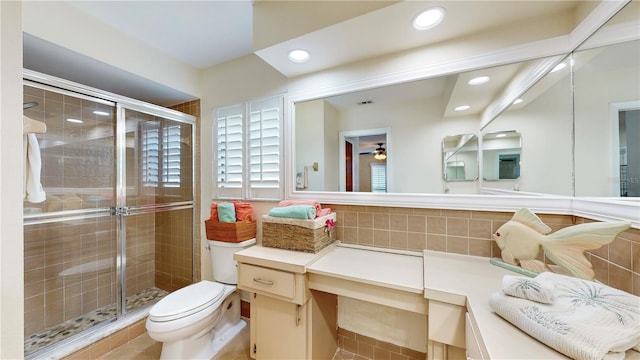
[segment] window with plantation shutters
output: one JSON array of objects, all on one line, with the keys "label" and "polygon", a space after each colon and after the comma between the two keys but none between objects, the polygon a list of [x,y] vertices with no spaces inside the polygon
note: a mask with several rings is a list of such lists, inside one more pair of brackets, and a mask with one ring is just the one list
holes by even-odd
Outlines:
[{"label": "window with plantation shutters", "polygon": [[372,192],[377,193],[382,193],[386,192],[386,164],[377,164],[371,163],[371,186]]},{"label": "window with plantation shutters", "polygon": [[157,122],[151,122],[144,125],[141,136],[142,182],[144,186],[157,187],[179,187],[181,183],[181,125],[176,125],[163,127],[159,126]]},{"label": "window with plantation shutters", "polygon": [[215,122],[216,166],[216,198],[268,199],[272,200],[281,198],[281,167],[282,161],[281,147],[283,115],[283,96],[253,101],[217,109],[214,113]]}]

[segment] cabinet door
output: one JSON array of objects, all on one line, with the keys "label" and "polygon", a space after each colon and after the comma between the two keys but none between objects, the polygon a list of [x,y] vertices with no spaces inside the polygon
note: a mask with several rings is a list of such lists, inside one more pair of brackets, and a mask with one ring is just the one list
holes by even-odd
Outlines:
[{"label": "cabinet door", "polygon": [[251,318],[251,326],[255,326],[255,341],[256,359],[265,360],[302,359],[306,358],[306,305],[301,305],[276,299],[257,293],[250,306],[255,307],[255,318]]}]

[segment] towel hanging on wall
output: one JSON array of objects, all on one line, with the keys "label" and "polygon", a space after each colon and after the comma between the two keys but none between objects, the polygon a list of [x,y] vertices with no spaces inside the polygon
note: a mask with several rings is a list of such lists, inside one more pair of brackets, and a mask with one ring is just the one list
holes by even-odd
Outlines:
[{"label": "towel hanging on wall", "polygon": [[46,194],[40,182],[41,166],[42,165],[40,151],[37,139],[34,133],[29,133],[24,135],[23,145],[24,147],[24,178],[24,185],[25,199],[30,202],[35,203],[46,201]]}]

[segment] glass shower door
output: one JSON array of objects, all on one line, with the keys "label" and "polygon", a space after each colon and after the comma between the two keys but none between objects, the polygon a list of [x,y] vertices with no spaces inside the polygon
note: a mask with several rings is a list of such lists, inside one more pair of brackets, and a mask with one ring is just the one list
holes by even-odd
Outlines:
[{"label": "glass shower door", "polygon": [[122,214],[120,226],[124,234],[119,251],[126,262],[121,280],[125,291],[123,302],[126,306],[125,311],[131,311],[172,291],[193,283],[194,278],[193,155],[193,123],[182,119],[180,113],[174,118],[147,113],[141,109],[121,108],[125,131],[119,134],[119,141],[126,144],[119,156],[123,158],[126,169],[120,169],[124,186],[118,190],[118,211]]},{"label": "glass shower door", "polygon": [[[24,86],[24,116],[46,124],[46,132],[28,135],[30,148],[41,157],[41,182],[45,194],[39,198],[28,197],[24,204],[24,227],[25,357],[99,324],[106,323],[116,318],[116,222],[112,212],[116,203],[115,103],[50,87],[34,84],[34,86]],[[28,162],[30,166],[37,167],[37,162]]]}]

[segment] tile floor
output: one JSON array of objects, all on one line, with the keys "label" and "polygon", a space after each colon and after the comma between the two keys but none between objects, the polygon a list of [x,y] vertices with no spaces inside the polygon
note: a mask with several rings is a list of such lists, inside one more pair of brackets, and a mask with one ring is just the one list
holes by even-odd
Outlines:
[{"label": "tile floor", "polygon": [[[76,318],[61,323],[25,337],[24,347],[25,351],[25,355],[29,355],[45,348],[50,345],[71,337],[106,320],[113,319],[116,313],[115,303],[95,310]],[[127,298],[126,307],[128,311],[145,305],[157,301],[168,294],[168,292],[158,288],[153,287],[139,292]]]},{"label": "tile floor", "polygon": [[[156,360],[160,358],[161,348],[161,343],[155,341],[148,336],[146,332],[130,342],[115,349],[97,358],[96,360]],[[250,353],[250,333],[248,325],[241,333],[228,344],[214,359],[217,360],[251,360]],[[367,358],[340,349],[335,355],[333,360],[358,360]]]},{"label": "tile floor", "polygon": [[[160,358],[161,348],[162,344],[151,339],[146,332],[126,344],[119,347],[111,351],[96,359],[97,360],[155,360]],[[237,336],[228,344],[224,348],[215,358],[217,360],[251,360],[249,350],[250,336],[249,325],[243,329],[241,333]]]}]

